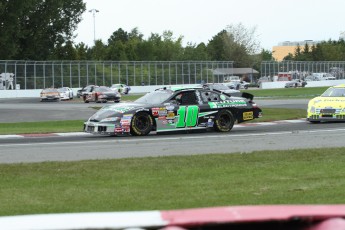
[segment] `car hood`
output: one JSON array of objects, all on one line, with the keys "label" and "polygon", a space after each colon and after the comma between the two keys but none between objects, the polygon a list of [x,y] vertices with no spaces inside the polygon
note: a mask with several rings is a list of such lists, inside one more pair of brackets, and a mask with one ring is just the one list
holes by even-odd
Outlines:
[{"label": "car hood", "polygon": [[89,118],[89,121],[94,122],[98,122],[102,121],[105,122],[110,121],[112,122],[117,120],[117,118],[121,118],[125,114],[132,114],[136,111],[143,109],[148,108],[149,104],[137,103],[116,103],[118,104],[108,105],[110,106],[105,106]]},{"label": "car hood", "polygon": [[309,106],[322,107],[332,107],[341,108],[345,107],[345,97],[316,97],[309,101]]}]

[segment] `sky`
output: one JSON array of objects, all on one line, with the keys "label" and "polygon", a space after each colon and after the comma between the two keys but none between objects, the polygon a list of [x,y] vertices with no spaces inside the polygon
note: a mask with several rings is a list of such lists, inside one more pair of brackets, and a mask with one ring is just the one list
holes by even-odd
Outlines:
[{"label": "sky", "polygon": [[[256,38],[260,43],[261,47],[271,51],[273,46],[285,41],[297,41],[312,40],[317,41],[333,39],[338,40],[341,32],[345,32],[345,0],[339,0],[245,0],[84,0],[87,9],[82,16],[83,18],[77,29],[75,43],[83,42],[89,46],[93,46],[94,36],[106,43],[113,33],[120,28],[128,32],[137,27],[146,40],[153,32],[162,35],[164,31],[168,30],[172,31],[175,38],[183,36],[183,46],[189,42],[193,44],[208,43],[212,38],[229,25],[235,25],[242,23],[247,29],[256,28]],[[98,9],[94,16],[89,10]]]}]

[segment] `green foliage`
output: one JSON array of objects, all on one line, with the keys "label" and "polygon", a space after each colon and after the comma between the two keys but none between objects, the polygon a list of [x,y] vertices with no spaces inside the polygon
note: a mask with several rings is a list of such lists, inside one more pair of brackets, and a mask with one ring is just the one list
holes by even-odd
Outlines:
[{"label": "green foliage", "polygon": [[235,61],[234,67],[252,67],[253,63],[257,62],[255,55],[258,49],[258,43],[255,37],[255,29],[247,29],[241,24],[236,25],[229,25],[226,30],[223,30],[216,35],[212,38],[207,46],[208,55],[211,60],[224,61]]},{"label": "green foliage", "polygon": [[18,59],[45,60],[54,56],[54,49],[57,48],[56,55],[60,57],[71,59],[75,58],[75,56],[66,57],[66,49],[62,51],[62,47],[66,45],[68,50],[71,46],[68,42],[71,42],[73,38],[73,33],[81,20],[81,16],[85,9],[85,3],[81,0],[29,0],[25,1],[15,0],[9,1],[2,1],[0,7],[0,29],[1,33],[0,38],[0,56],[4,59]]},{"label": "green foliage", "polygon": [[325,41],[324,41],[316,45],[310,47],[307,43],[302,50],[300,46],[297,46],[294,55],[290,54],[288,56],[284,57],[284,60],[301,61],[344,61],[345,59],[345,43],[342,39],[338,41],[331,41],[333,40]]}]

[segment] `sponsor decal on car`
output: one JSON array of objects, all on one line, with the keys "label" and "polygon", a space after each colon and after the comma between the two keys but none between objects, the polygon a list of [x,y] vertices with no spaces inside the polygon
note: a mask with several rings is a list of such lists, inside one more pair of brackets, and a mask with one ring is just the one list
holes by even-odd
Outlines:
[{"label": "sponsor decal on car", "polygon": [[158,115],[161,116],[167,116],[167,112],[166,108],[159,108]]},{"label": "sponsor decal on car", "polygon": [[244,112],[243,115],[243,120],[250,120],[254,119],[253,112],[251,111],[247,112]]},{"label": "sponsor decal on car", "polygon": [[172,111],[168,111],[166,118],[167,119],[175,119],[175,113]]},{"label": "sponsor decal on car", "polygon": [[120,113],[123,114],[129,111],[134,109],[136,107],[118,107],[108,106],[101,109],[103,110],[107,110]]},{"label": "sponsor decal on car", "polygon": [[169,112],[170,111],[174,110],[174,106],[173,105],[170,105],[166,106],[166,108]]},{"label": "sponsor decal on car", "polygon": [[155,116],[159,116],[159,108],[152,108],[152,115]]},{"label": "sponsor decal on car", "polygon": [[247,104],[245,100],[240,100],[240,99],[238,100],[225,101],[219,102],[208,102],[209,106],[212,108],[216,108],[233,107],[240,107],[247,106]]}]

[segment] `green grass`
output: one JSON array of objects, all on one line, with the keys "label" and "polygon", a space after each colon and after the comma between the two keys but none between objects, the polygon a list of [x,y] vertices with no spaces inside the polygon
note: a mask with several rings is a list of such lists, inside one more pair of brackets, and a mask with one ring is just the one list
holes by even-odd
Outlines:
[{"label": "green grass", "polygon": [[328,87],[309,87],[305,88],[293,88],[273,89],[254,89],[242,90],[240,91],[247,92],[253,94],[255,98],[261,97],[274,98],[280,98],[278,99],[285,98],[287,99],[292,98],[312,98],[317,96],[323,93]]},{"label": "green grass", "polygon": [[249,122],[265,122],[281,120],[290,120],[297,119],[306,118],[307,114],[307,113],[306,109],[296,109],[278,108],[261,108],[263,112],[263,116],[261,118],[255,119]]},{"label": "green grass", "polygon": [[338,204],[344,202],[345,178],[345,173],[343,169],[345,162],[344,148],[334,148],[330,149],[321,149],[285,151],[265,151],[248,154],[225,154],[186,156],[179,156],[125,159],[71,162],[55,162],[20,164],[0,164],[0,215],[11,215],[41,213],[81,212],[98,211],[157,210],[234,205],[287,204]]},{"label": "green grass", "polygon": [[73,132],[82,131],[83,127],[83,120],[68,120],[64,121],[54,121],[34,122],[30,122],[8,123],[0,123],[0,135],[3,134],[17,134],[36,133],[40,133],[63,132]]}]

